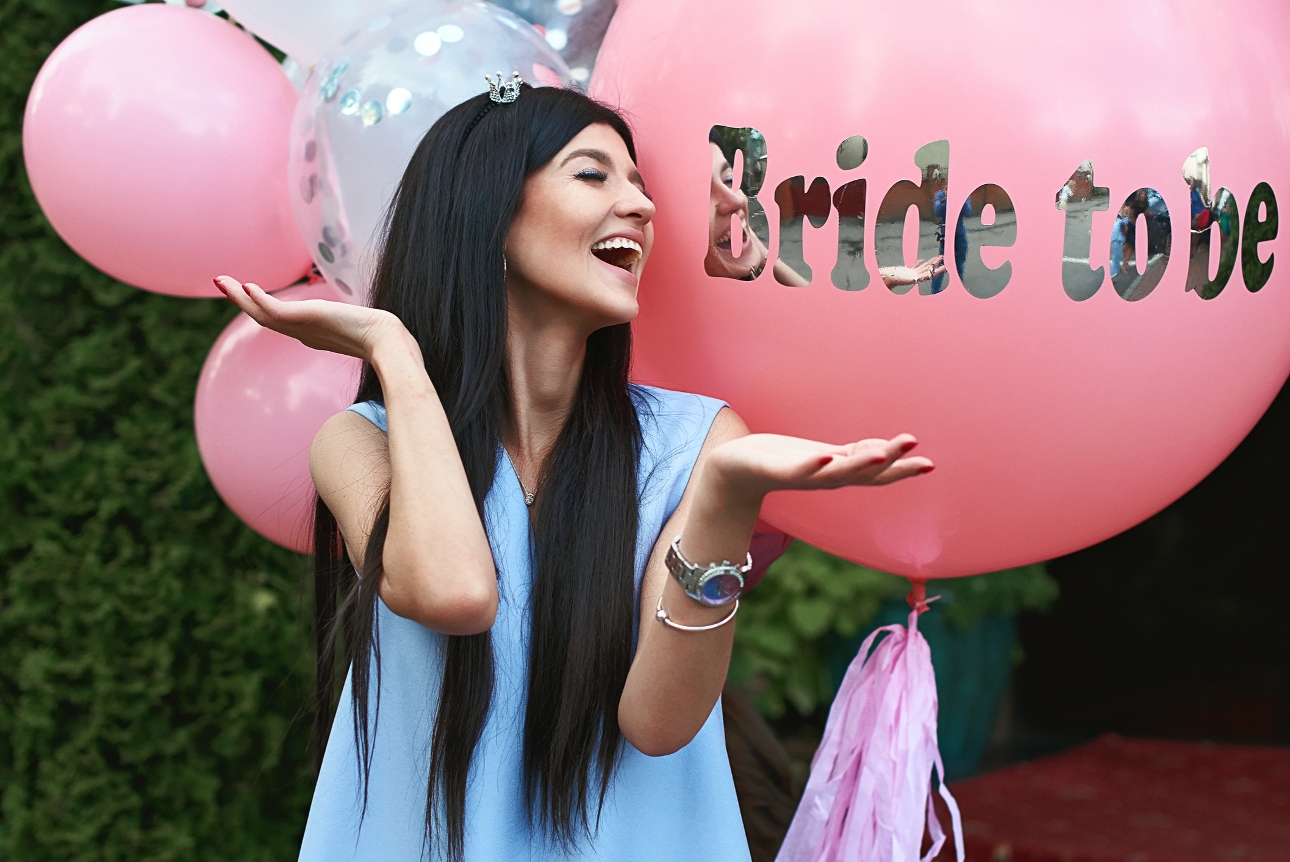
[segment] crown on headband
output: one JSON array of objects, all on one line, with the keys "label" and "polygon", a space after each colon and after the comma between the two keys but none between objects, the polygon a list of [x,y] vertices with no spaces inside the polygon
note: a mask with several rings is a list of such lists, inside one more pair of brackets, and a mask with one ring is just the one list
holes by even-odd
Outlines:
[{"label": "crown on headband", "polygon": [[504,104],[515,102],[520,93],[520,87],[524,82],[518,72],[513,72],[512,82],[504,82],[502,73],[498,70],[496,83],[491,76],[486,74],[484,76],[489,86],[489,97],[491,102]]}]

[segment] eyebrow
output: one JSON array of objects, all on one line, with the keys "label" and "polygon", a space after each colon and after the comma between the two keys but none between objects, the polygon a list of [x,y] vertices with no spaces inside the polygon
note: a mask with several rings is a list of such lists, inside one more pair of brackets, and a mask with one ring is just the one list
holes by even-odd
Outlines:
[{"label": "eyebrow", "polygon": [[605,151],[592,148],[582,148],[574,151],[567,155],[562,161],[560,165],[562,167],[569,162],[580,157],[588,157],[600,163],[606,167],[613,168],[614,164],[613,159]]},{"label": "eyebrow", "polygon": [[[608,168],[614,169],[614,162],[611,156],[603,150],[591,148],[583,148],[571,152],[560,162],[560,168],[578,157],[585,157],[593,159]],[[634,169],[628,174],[628,180],[639,188],[649,198],[643,179],[638,170]]]}]

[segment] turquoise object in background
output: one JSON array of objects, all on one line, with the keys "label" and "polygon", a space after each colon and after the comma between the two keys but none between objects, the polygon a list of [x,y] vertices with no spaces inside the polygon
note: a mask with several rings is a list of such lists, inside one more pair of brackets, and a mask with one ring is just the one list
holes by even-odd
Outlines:
[{"label": "turquoise object in background", "polygon": [[[919,618],[919,629],[929,644],[938,690],[938,742],[948,781],[956,781],[974,774],[989,742],[1011,676],[1016,639],[1016,615],[985,615],[962,628],[947,622],[945,609],[953,600],[953,593],[944,586],[929,586],[929,594],[943,596]],[[850,639],[830,635],[825,645],[826,663],[832,688],[835,692],[864,639],[877,628],[907,621],[909,609],[903,598],[886,600],[881,609],[859,633]]]}]

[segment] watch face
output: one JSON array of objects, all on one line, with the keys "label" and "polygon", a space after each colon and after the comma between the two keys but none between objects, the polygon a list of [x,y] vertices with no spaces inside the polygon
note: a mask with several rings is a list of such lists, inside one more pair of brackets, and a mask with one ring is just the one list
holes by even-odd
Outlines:
[{"label": "watch face", "polygon": [[699,601],[706,605],[713,606],[719,606],[729,603],[739,596],[743,585],[743,579],[737,572],[729,569],[717,569],[705,576],[699,586]]}]

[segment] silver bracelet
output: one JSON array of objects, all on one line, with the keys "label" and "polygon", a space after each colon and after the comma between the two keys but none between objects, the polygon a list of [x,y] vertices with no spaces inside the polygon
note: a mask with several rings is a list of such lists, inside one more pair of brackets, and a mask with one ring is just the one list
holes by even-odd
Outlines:
[{"label": "silver bracelet", "polygon": [[662,607],[662,596],[660,595],[656,608],[656,618],[658,622],[677,630],[691,632],[709,631],[718,628],[734,619],[739,607],[739,600],[735,598],[733,610],[724,618],[716,623],[702,626],[691,626],[680,624],[671,620],[667,612]]}]

